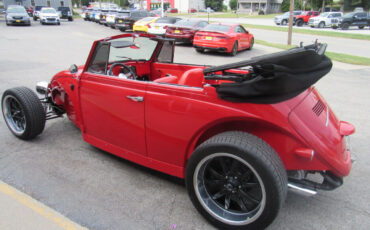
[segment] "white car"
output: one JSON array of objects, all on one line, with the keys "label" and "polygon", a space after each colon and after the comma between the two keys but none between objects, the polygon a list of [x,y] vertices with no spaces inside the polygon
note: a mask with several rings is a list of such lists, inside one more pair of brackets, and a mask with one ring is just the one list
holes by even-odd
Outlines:
[{"label": "white car", "polygon": [[315,27],[322,28],[326,27],[330,27],[334,24],[333,23],[337,21],[332,19],[337,19],[342,17],[344,13],[340,12],[325,12],[316,17],[313,17],[309,19],[308,25],[313,28]]},{"label": "white car", "polygon": [[45,24],[55,24],[60,25],[60,18],[58,13],[54,8],[48,7],[43,7],[39,13],[40,23],[44,25]]},{"label": "white car", "polygon": [[171,17],[161,17],[163,18],[159,18],[155,23],[150,24],[150,27],[148,27],[148,33],[151,34],[164,36],[166,32],[167,27],[172,25],[178,21],[182,19],[181,18]]},{"label": "white car", "polygon": [[115,28],[115,24],[116,16],[118,13],[117,11],[111,11],[107,13],[106,17],[106,21],[105,25],[112,27],[110,28]]}]

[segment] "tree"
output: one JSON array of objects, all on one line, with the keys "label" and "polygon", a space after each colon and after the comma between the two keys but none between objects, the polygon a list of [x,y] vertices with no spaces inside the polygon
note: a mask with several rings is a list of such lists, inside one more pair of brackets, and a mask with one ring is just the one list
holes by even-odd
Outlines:
[{"label": "tree", "polygon": [[238,0],[230,0],[229,5],[231,9],[232,10],[237,10],[237,8]]},{"label": "tree", "polygon": [[216,11],[222,11],[223,1],[224,0],[205,0],[205,3],[206,7],[209,7]]},{"label": "tree", "polygon": [[[288,12],[290,7],[290,0],[283,0],[281,7],[281,11],[284,12]],[[294,10],[299,10],[301,9],[301,5],[299,1],[297,0],[295,0],[294,3]]]}]

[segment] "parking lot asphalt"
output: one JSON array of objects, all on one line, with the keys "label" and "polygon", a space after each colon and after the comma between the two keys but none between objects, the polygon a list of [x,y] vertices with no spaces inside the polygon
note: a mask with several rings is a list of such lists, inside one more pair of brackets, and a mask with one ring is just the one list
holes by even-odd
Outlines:
[{"label": "parking lot asphalt", "polygon": [[[198,213],[192,205],[187,195],[183,181],[126,161],[95,148],[82,140],[80,132],[67,118],[48,121],[43,134],[31,141],[20,141],[9,132],[3,119],[0,117],[0,179],[57,211],[77,223],[91,229],[213,229]],[[317,87],[339,118],[355,125],[357,129],[351,140],[352,149],[357,157],[357,161],[342,187],[330,192],[320,191],[317,196],[309,198],[290,193],[279,215],[268,229],[370,229],[370,223],[370,142],[370,131],[368,127],[370,120],[370,68],[343,64],[336,62],[331,72],[318,83]],[[34,88],[36,81],[48,80],[57,72],[67,68],[72,64],[84,64],[93,40],[114,35],[121,32],[94,23],[77,20],[70,22],[63,21],[61,26],[45,26],[35,23],[30,27],[6,27],[4,21],[0,21],[0,94],[10,87],[23,86]],[[272,52],[274,49],[256,45],[251,51],[243,51],[235,57],[215,53],[199,54],[191,47],[186,45],[178,45],[175,52],[175,62],[218,65],[243,60],[254,56]],[[0,203],[0,208],[4,209],[4,203]]]}]

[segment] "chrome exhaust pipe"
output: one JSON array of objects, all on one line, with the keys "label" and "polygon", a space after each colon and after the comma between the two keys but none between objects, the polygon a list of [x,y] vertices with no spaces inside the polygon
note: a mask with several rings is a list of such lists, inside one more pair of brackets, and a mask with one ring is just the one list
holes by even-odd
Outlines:
[{"label": "chrome exhaust pipe", "polygon": [[307,196],[313,196],[317,194],[317,191],[313,190],[308,188],[300,187],[300,185],[291,183],[288,183],[288,187],[289,191],[291,191],[297,194]]}]

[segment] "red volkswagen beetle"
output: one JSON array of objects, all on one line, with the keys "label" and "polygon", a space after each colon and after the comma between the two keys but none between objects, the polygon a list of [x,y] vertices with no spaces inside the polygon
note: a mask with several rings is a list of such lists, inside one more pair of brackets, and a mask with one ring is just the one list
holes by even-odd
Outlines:
[{"label": "red volkswagen beetle", "polygon": [[[184,179],[191,200],[200,213],[211,223],[221,229],[261,229],[267,226],[274,220],[285,200],[288,188],[303,193],[314,195],[318,189],[331,190],[341,185],[351,168],[351,153],[347,144],[348,136],[354,132],[354,126],[339,120],[318,92],[312,85],[331,70],[332,63],[324,54],[326,45],[316,44],[221,66],[204,66],[177,64],[173,63],[174,43],[172,39],[158,38],[151,35],[123,34],[94,42],[85,65],[80,66],[72,65],[70,69],[59,72],[48,82],[38,83],[36,89],[43,96],[40,100],[31,89],[19,87],[6,90],[2,97],[2,110],[7,126],[16,137],[26,140],[34,138],[42,133],[46,120],[66,115],[81,131],[85,141],[103,150],[150,168]],[[322,181],[310,180],[309,173],[322,177]]]},{"label": "red volkswagen beetle", "polygon": [[206,50],[212,50],[229,53],[234,57],[237,53],[239,51],[252,48],[254,43],[254,39],[253,34],[249,33],[242,25],[238,24],[212,23],[208,25],[201,30],[196,33],[194,37],[193,45],[198,52],[203,52]]}]

